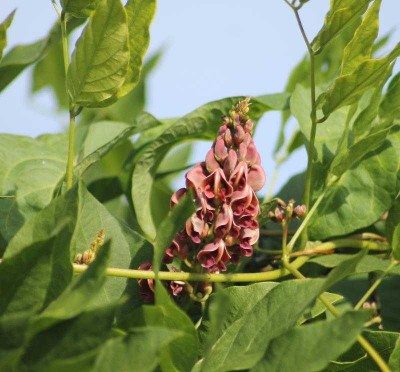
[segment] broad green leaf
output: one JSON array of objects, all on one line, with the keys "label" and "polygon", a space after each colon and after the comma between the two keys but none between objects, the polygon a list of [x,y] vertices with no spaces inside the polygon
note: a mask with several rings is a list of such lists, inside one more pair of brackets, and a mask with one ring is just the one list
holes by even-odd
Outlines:
[{"label": "broad green leaf", "polygon": [[15,10],[9,14],[5,20],[1,23],[0,24],[0,60],[2,59],[3,51],[6,46],[7,46],[7,30],[10,26],[13,20],[15,14]]},{"label": "broad green leaf", "polygon": [[0,371],[12,371],[17,370],[17,364],[23,352],[23,346],[25,343],[27,332],[31,318],[31,312],[14,312],[8,315],[0,317]]},{"label": "broad green leaf", "polygon": [[[349,371],[353,372],[360,371],[377,371],[378,368],[374,362],[357,342],[350,349],[337,360],[331,362],[325,370],[330,372],[337,371]],[[388,362],[390,354],[391,354],[399,337],[399,334],[394,332],[386,332],[382,331],[378,332],[372,331],[364,331],[363,335],[372,345],[385,361]]]},{"label": "broad green leaf", "polygon": [[399,337],[395,345],[395,347],[391,355],[390,354],[389,364],[393,371],[400,369],[400,337]]},{"label": "broad green leaf", "polygon": [[[390,260],[379,258],[373,255],[366,255],[361,259],[356,268],[355,273],[383,272],[387,269],[390,264]],[[334,268],[342,262],[347,260],[353,255],[347,254],[333,254],[329,255],[321,255],[310,259],[310,262],[313,262],[325,267],[330,268]],[[390,273],[396,275],[400,275],[400,267],[397,266],[390,271]]]},{"label": "broad green leaf", "polygon": [[389,211],[389,214],[386,223],[386,227],[388,238],[393,250],[393,255],[395,259],[400,260],[400,198],[397,198]]},{"label": "broad green leaf", "polygon": [[161,308],[162,317],[149,322],[148,325],[162,326],[171,330],[180,332],[181,334],[178,338],[174,340],[173,344],[168,345],[161,351],[161,369],[171,371],[190,371],[198,357],[199,342],[197,332],[189,316],[181,309],[180,309],[170,297],[160,281],[156,282],[156,292],[155,297],[156,305]]},{"label": "broad green leaf", "polygon": [[143,58],[147,50],[150,40],[149,29],[155,13],[156,7],[156,0],[129,0],[125,7],[127,15],[127,21],[129,33],[129,44],[130,56],[127,74],[123,85],[118,92],[118,97],[121,97],[125,95],[135,87],[139,81],[143,62]]},{"label": "broad green leaf", "polygon": [[45,135],[35,138],[6,134],[1,134],[0,139],[0,194],[10,196],[9,198],[0,198],[0,232],[6,241],[9,241],[22,225],[52,200],[54,190],[59,182],[64,177],[67,154],[67,139],[65,135]]},{"label": "broad green leaf", "polygon": [[[326,312],[327,310],[325,306],[321,301],[317,300],[315,304],[303,314],[303,316],[298,320],[298,324],[301,324],[314,318]],[[332,304],[333,304],[343,299],[343,296],[339,295],[335,293],[328,292],[324,292],[323,294],[324,298]]]},{"label": "broad green leaf", "polygon": [[193,201],[193,196],[191,192],[188,192],[179,202],[179,203],[172,208],[170,212],[158,228],[154,244],[154,250],[153,267],[155,271],[159,270],[165,251],[170,245],[176,233],[177,233],[184,228],[186,220],[195,212],[195,205]]},{"label": "broad green leaf", "polygon": [[95,10],[97,5],[99,2],[99,0],[61,0],[61,4],[64,12],[72,15],[75,17],[80,17],[85,18],[91,15],[91,13]]},{"label": "broad green leaf", "polygon": [[[268,371],[290,372],[295,370],[302,371],[319,371],[324,369],[328,365],[330,361],[338,357],[353,345],[358,335],[361,331],[364,323],[370,318],[370,313],[366,312],[349,312],[336,319],[329,321],[321,321],[316,323],[295,328],[287,332],[273,341],[270,345],[265,353],[263,358],[251,371]],[[301,355],[301,358],[295,358],[294,355]],[[310,350],[318,350],[318,352],[310,352]]]},{"label": "broad green leaf", "polygon": [[340,76],[336,79],[330,88],[323,95],[318,98],[319,103],[322,105],[322,110],[326,118],[327,117],[338,108],[349,105],[357,102],[364,92],[373,87],[381,83],[387,76],[388,71],[392,68],[392,64],[396,59],[400,53],[400,43],[387,56],[377,59],[368,59],[361,63],[355,70],[348,74]]},{"label": "broad green leaf", "polygon": [[294,280],[286,281],[271,289],[250,308],[243,316],[232,323],[225,331],[209,348],[203,359],[196,364],[196,371],[224,371],[251,368],[261,359],[271,341],[293,328],[299,319],[317,296],[348,275],[353,272],[362,256],[358,256],[344,262],[329,274],[326,280],[318,279]]},{"label": "broad green leaf", "polygon": [[377,149],[368,153],[354,166],[345,172],[337,182],[328,188],[326,195],[310,222],[310,232],[314,240],[320,240],[328,237],[344,235],[361,228],[369,226],[379,219],[382,214],[390,208],[398,191],[399,151],[400,136],[398,132],[388,136],[386,141]]},{"label": "broad green leaf", "polygon": [[94,261],[89,266],[87,270],[75,281],[54,301],[43,311],[33,325],[35,333],[39,330],[47,328],[51,325],[67,319],[71,319],[87,310],[94,301],[95,298],[102,289],[105,281],[105,272],[109,260],[110,250],[110,242],[108,241],[99,250]]},{"label": "broad green leaf", "polygon": [[174,344],[176,338],[180,336],[181,332],[159,327],[148,326],[145,328],[137,328],[133,330],[125,336],[111,339],[103,345],[93,370],[97,372],[102,371],[107,372],[112,370],[119,371],[127,371],[133,369],[138,372],[150,372],[155,370],[160,364],[160,351],[170,344]]},{"label": "broad green leaf", "polygon": [[279,284],[271,281],[262,283],[257,283],[245,286],[234,286],[219,290],[211,295],[207,314],[203,315],[202,326],[202,332],[206,338],[205,343],[213,343],[217,338],[221,337],[224,331],[234,322],[246,314],[271,290]]},{"label": "broad green leaf", "polygon": [[367,154],[379,148],[383,144],[391,130],[395,128],[391,127],[393,126],[383,125],[379,127],[374,127],[373,131],[355,143],[346,150],[338,152],[331,164],[330,170],[330,174],[333,176],[339,177],[345,172],[350,169],[361,160]]},{"label": "broad green leaf", "polygon": [[73,103],[79,106],[90,107],[97,107],[111,103],[110,99],[115,95],[124,82],[129,60],[128,31],[126,13],[120,1],[110,0],[101,0],[89,19],[88,23],[77,42],[67,76],[67,85],[69,94]]},{"label": "broad green leaf", "polygon": [[384,118],[396,118],[400,116],[400,109],[399,105],[400,99],[400,71],[391,79],[390,83],[381,103],[379,109],[379,115]]},{"label": "broad green leaf", "polygon": [[0,63],[0,91],[6,88],[10,82],[14,80],[25,68],[39,60],[44,54],[48,45],[48,38],[45,38],[34,43],[27,45],[20,45],[15,47],[8,52],[3,58]]},{"label": "broad green leaf", "polygon": [[350,73],[358,67],[360,63],[371,57],[372,50],[374,42],[378,34],[379,28],[379,13],[381,2],[381,0],[375,0],[369,9],[368,9],[362,22],[356,30],[352,39],[346,47],[344,51],[340,75],[345,75]]},{"label": "broad green leaf", "polygon": [[81,160],[74,170],[78,177],[81,177],[86,170],[93,164],[98,161],[113,149],[118,146],[129,137],[146,130],[150,128],[147,122],[137,120],[133,126],[125,123],[115,122],[106,122],[108,121],[94,123],[89,128],[83,146],[81,153]]},{"label": "broad green leaf", "polygon": [[77,316],[70,319],[61,321],[53,325],[30,337],[26,345],[19,367],[21,370],[30,369],[55,372],[77,370],[88,370],[93,366],[96,354],[99,352],[99,348],[103,345],[110,336],[114,317],[115,305],[107,305],[102,307],[98,307],[93,310],[84,312]]},{"label": "broad green leaf", "polygon": [[[39,239],[31,244],[22,245],[15,254],[10,254],[7,250],[0,267],[0,317],[15,312],[23,312],[29,311],[33,313],[38,311],[47,303],[49,298],[57,297],[66,286],[71,279],[72,273],[72,269],[69,258],[68,232],[66,226],[67,221],[63,220],[58,223],[55,229],[43,240]],[[60,274],[66,276],[58,278],[54,276]],[[56,262],[59,260],[63,262]]]},{"label": "broad green leaf", "polygon": [[329,12],[326,14],[324,25],[315,38],[312,43],[312,48],[316,53],[320,53],[327,44],[343,30],[354,22],[358,20],[361,15],[366,11],[371,0],[349,0],[345,1],[341,0],[332,0]]},{"label": "broad green leaf", "polygon": [[[222,116],[227,115],[232,106],[244,97],[228,98],[206,104],[197,109],[191,113],[174,122],[154,141],[144,148],[138,157],[132,176],[132,199],[138,221],[143,231],[150,239],[154,239],[156,231],[155,225],[150,213],[151,197],[151,191],[157,169],[162,160],[171,148],[180,142],[192,139],[206,139],[211,140],[215,138],[220,122]],[[277,106],[281,107],[285,105],[287,100],[286,94],[277,99],[275,95],[260,97],[260,102],[257,97],[252,100],[250,115],[256,121],[261,115],[261,114]]]}]

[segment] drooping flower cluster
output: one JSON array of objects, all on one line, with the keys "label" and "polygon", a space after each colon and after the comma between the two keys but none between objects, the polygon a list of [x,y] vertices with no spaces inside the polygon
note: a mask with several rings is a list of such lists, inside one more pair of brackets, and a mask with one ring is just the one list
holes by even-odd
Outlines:
[{"label": "drooping flower cluster", "polygon": [[196,211],[186,222],[185,227],[178,232],[170,246],[165,251],[164,264],[171,264],[175,256],[179,257],[193,267],[200,266],[209,273],[217,273],[226,271],[228,263],[238,264],[242,257],[250,257],[253,252],[253,246],[259,239],[259,226],[256,218],[259,213],[259,203],[255,192],[260,190],[265,182],[265,175],[252,135],[254,125],[247,115],[249,110],[249,99],[245,99],[237,104],[230,112],[228,117],[224,117],[218,132],[218,136],[207,154],[204,162],[199,163],[186,173],[186,187],[178,190],[172,195],[170,204],[172,208],[191,188],[195,197]]}]

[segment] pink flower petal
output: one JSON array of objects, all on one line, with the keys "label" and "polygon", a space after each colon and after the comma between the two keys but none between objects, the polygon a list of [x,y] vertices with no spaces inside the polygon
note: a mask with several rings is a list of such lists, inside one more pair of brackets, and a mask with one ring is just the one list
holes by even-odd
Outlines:
[{"label": "pink flower petal", "polygon": [[223,204],[223,205],[220,212],[217,216],[215,224],[214,231],[215,236],[219,237],[223,237],[228,233],[231,228],[233,220],[233,212],[231,208],[228,204]]},{"label": "pink flower petal", "polygon": [[171,209],[174,205],[178,204],[179,200],[187,193],[187,189],[185,188],[181,188],[174,192],[172,196],[171,195],[170,205]]},{"label": "pink flower petal", "polygon": [[251,167],[251,168],[248,174],[248,179],[247,177],[248,184],[252,187],[254,191],[258,191],[264,186],[266,179],[265,173],[263,169],[260,165],[256,164]]},{"label": "pink flower petal", "polygon": [[207,170],[211,173],[221,166],[220,165],[219,163],[215,158],[215,156],[214,149],[210,149],[207,153],[205,163]]},{"label": "pink flower petal", "polygon": [[228,179],[235,168],[236,167],[238,158],[236,153],[234,150],[230,150],[228,154],[228,157],[225,159],[223,168],[226,178]]},{"label": "pink flower petal", "polygon": [[187,172],[185,178],[186,176],[186,184],[187,188],[192,187],[197,191],[200,186],[204,180],[207,176],[204,162],[200,163],[199,163]]},{"label": "pink flower petal", "polygon": [[220,161],[224,161],[228,155],[228,152],[226,148],[224,139],[221,137],[219,137],[215,143],[214,148],[215,156],[216,160]]}]

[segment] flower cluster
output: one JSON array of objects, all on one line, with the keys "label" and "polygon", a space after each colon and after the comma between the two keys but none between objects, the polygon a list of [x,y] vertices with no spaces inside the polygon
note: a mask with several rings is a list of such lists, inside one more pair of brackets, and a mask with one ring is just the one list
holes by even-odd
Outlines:
[{"label": "flower cluster", "polygon": [[218,136],[207,154],[204,162],[199,163],[186,173],[186,187],[178,190],[172,195],[170,204],[172,208],[191,189],[195,198],[196,212],[187,220],[184,228],[178,232],[170,246],[165,250],[164,263],[169,265],[177,256],[192,267],[202,267],[206,272],[217,273],[227,270],[227,263],[237,264],[242,258],[251,256],[253,252],[253,246],[259,238],[259,226],[257,220],[259,213],[259,203],[255,192],[260,190],[265,182],[265,175],[252,135],[254,125],[247,115],[249,110],[249,99],[245,99],[237,104],[230,112],[228,117],[224,117],[218,132]]}]

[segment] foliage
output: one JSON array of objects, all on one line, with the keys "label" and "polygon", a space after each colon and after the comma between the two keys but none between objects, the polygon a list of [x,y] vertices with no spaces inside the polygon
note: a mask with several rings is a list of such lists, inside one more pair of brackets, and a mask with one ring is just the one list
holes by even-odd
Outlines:
[{"label": "foliage", "polygon": [[[380,0],[332,0],[322,28],[311,42],[305,34],[300,16],[302,7],[313,7],[312,1],[285,1],[300,26],[308,53],[291,72],[284,92],[253,97],[228,97],[210,102],[179,118],[161,120],[145,112],[147,78],[162,56],[161,50],[143,62],[150,40],[150,28],[156,6],[155,0],[62,0],[53,2],[59,19],[46,37],[28,45],[19,45],[7,50],[7,31],[15,16],[14,12],[0,23],[0,91],[6,88],[25,68],[32,66],[32,93],[50,87],[61,112],[70,117],[69,132],[35,137],[0,134],[0,371],[136,370],[141,371],[285,371],[400,370],[399,306],[400,237],[400,74],[391,74],[400,50],[399,44],[386,53],[377,54],[390,37],[378,39]],[[252,135],[259,119],[269,110],[281,111],[280,136],[276,145],[277,168],[298,148],[304,145],[309,157],[307,170],[292,177],[277,194],[258,199],[265,177]],[[193,140],[214,141],[203,163],[190,165]],[[186,170],[186,188],[173,192],[173,181]],[[298,123],[287,140],[284,135],[290,116]],[[76,29],[80,36],[70,55],[69,34]]]}]

